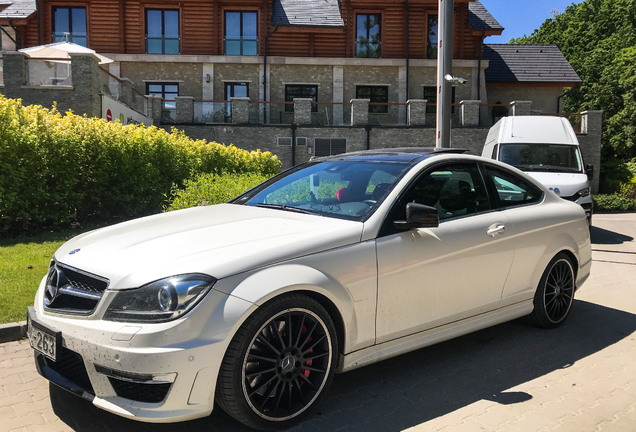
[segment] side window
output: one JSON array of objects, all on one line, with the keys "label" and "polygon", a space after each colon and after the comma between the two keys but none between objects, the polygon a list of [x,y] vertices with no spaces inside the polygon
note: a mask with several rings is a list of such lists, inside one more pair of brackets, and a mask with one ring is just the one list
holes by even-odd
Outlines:
[{"label": "side window", "polygon": [[491,210],[489,200],[480,172],[476,164],[454,164],[443,166],[427,174],[408,192],[404,201],[404,206],[409,202],[415,202],[437,208],[440,220]]},{"label": "side window", "polygon": [[486,166],[486,171],[489,177],[491,178],[498,197],[499,207],[508,207],[535,203],[540,201],[543,195],[543,191],[535,186],[527,182],[523,179],[507,171],[491,166]]}]

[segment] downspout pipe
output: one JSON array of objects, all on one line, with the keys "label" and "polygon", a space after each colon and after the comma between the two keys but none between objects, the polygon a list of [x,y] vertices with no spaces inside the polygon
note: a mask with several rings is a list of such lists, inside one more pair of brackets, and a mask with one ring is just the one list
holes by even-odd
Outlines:
[{"label": "downspout pipe", "polygon": [[481,64],[483,56],[483,48],[485,36],[485,30],[482,30],[481,34],[479,50],[478,63],[478,72],[477,93],[477,100],[481,100],[481,94],[480,96],[481,86]]},{"label": "downspout pipe", "polygon": [[[265,37],[264,44],[263,67],[264,65],[263,74],[263,86],[264,102],[268,102],[267,87],[267,42],[270,37],[276,32],[279,26],[277,23],[272,32]],[[265,122],[267,123],[268,116],[267,115],[268,110],[267,108],[267,104],[265,104]]]},{"label": "downspout pipe", "polygon": [[291,157],[292,167],[296,165],[296,159],[295,155],[296,147],[296,134],[297,126],[295,123],[290,125],[290,126],[292,133]]},{"label": "downspout pipe", "polygon": [[557,102],[556,113],[560,113],[561,104],[561,100],[565,94],[568,92],[564,92],[564,93],[557,97]]},{"label": "downspout pipe", "polygon": [[409,93],[409,43],[410,39],[409,30],[409,1],[405,0],[405,4],[406,12],[405,11],[406,19],[406,101],[410,100]]},{"label": "downspout pipe", "polygon": [[36,8],[36,12],[37,30],[37,37],[38,45],[41,45],[41,36],[40,32],[41,26],[40,5],[40,0],[36,0],[35,4]]}]

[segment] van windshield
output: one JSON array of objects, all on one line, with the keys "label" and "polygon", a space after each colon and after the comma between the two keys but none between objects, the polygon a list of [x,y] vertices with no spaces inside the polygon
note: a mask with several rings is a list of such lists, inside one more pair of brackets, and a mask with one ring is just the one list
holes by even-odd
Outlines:
[{"label": "van windshield", "polygon": [[583,172],[581,159],[578,146],[574,145],[546,144],[536,144],[501,144],[499,152],[499,160],[515,167],[523,171],[532,172],[558,172],[579,173]]}]

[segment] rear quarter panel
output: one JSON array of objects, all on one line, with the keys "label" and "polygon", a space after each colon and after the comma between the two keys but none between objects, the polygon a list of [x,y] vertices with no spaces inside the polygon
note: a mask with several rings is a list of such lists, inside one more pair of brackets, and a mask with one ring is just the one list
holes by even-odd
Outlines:
[{"label": "rear quarter panel", "polygon": [[544,202],[538,205],[526,206],[505,210],[515,228],[516,242],[516,247],[514,260],[502,294],[502,306],[533,298],[541,277],[551,259],[558,253],[562,251],[567,251],[576,259],[575,266],[577,270],[577,280],[583,282],[589,274],[591,259],[591,245],[588,226],[585,221],[585,213],[579,205],[561,199],[549,192]]}]

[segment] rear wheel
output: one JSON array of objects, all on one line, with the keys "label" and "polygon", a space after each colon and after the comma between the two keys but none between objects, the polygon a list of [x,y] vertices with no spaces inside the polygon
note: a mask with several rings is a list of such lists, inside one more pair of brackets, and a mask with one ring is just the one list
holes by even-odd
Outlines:
[{"label": "rear wheel", "polygon": [[268,303],[254,313],[241,327],[230,345],[223,361],[219,376],[217,394],[219,404],[227,413],[248,426],[262,430],[270,430],[288,427],[300,421],[310,413],[324,395],[331,382],[337,359],[337,338],[334,324],[326,310],[315,300],[300,294],[287,294]]},{"label": "rear wheel", "polygon": [[561,252],[554,257],[549,264],[543,274],[536,292],[534,300],[534,311],[527,317],[529,322],[534,325],[545,328],[553,328],[559,326],[568,316],[573,300],[575,288],[575,273],[572,261],[567,254]]}]

